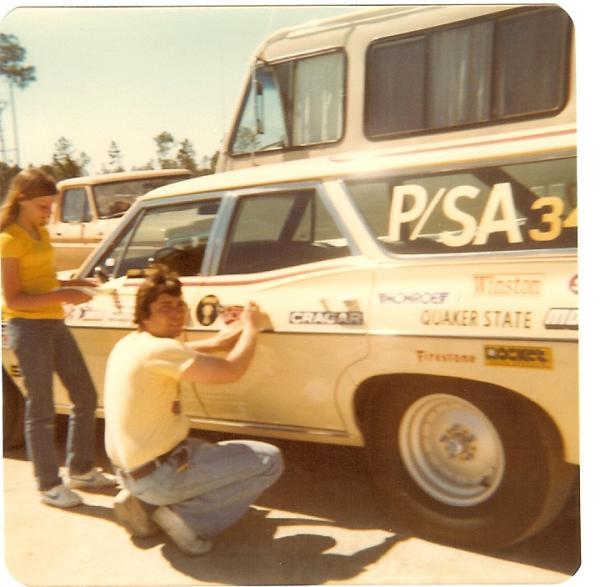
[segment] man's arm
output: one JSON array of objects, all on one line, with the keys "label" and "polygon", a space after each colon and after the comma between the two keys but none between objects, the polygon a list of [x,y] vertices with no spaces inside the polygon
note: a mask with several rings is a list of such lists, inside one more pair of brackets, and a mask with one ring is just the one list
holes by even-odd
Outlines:
[{"label": "man's arm", "polygon": [[223,328],[215,335],[209,338],[193,341],[186,342],[185,345],[195,351],[203,353],[221,351],[231,351],[235,343],[239,338],[244,327],[240,321],[235,322],[227,325]]},{"label": "man's arm", "polygon": [[193,362],[182,374],[182,380],[208,384],[214,384],[231,383],[239,380],[246,371],[250,363],[254,353],[260,321],[260,311],[258,306],[251,301],[244,309],[240,318],[241,326],[241,333],[232,350],[223,358],[199,354]]}]

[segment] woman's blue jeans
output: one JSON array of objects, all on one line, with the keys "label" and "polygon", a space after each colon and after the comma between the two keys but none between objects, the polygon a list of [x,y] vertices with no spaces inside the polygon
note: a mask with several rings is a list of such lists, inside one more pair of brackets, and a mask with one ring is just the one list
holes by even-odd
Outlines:
[{"label": "woman's blue jeans", "polygon": [[39,489],[43,491],[60,484],[59,467],[55,447],[55,412],[53,398],[53,372],[57,374],[67,390],[73,406],[69,419],[66,452],[66,464],[70,474],[80,474],[91,470],[94,460],[96,391],[77,343],[62,320],[31,319],[13,318],[7,323],[10,345],[17,357],[27,393],[25,415],[25,434],[28,457],[32,462]]},{"label": "woman's blue jeans", "polygon": [[[242,440],[225,441],[214,443],[190,437],[184,444],[174,450],[170,457],[152,473],[138,480],[118,470],[118,476],[131,493],[143,501],[158,506],[167,505],[193,529],[198,536],[212,538],[233,524],[246,513],[253,502],[282,475],[284,467],[280,451],[274,446],[260,441]],[[186,467],[181,467],[180,451],[188,451]]]}]

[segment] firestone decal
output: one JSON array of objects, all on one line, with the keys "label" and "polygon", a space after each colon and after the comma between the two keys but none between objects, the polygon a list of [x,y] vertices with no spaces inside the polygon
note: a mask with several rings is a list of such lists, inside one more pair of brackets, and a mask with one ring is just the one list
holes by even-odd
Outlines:
[{"label": "firestone decal", "polygon": [[534,347],[503,345],[485,345],[484,350],[486,365],[493,366],[500,366],[549,369],[553,368],[552,350],[548,347]]},{"label": "firestone decal", "polygon": [[474,276],[475,294],[481,295],[528,296],[537,296],[541,295],[543,275],[539,274],[479,274]]},{"label": "firestone decal", "polygon": [[363,325],[363,313],[356,311],[341,312],[327,311],[292,311],[289,315],[289,322],[292,324],[307,324],[316,325],[320,324],[331,325]]},{"label": "firestone decal", "polygon": [[472,355],[453,353],[437,353],[421,350],[415,350],[418,363],[429,362],[438,362],[443,363],[447,362],[458,363],[475,363],[476,357]]},{"label": "firestone decal", "polygon": [[424,310],[421,314],[421,323],[426,326],[450,326],[473,327],[496,328],[517,328],[530,329],[532,324],[532,311],[520,311],[490,310],[482,312],[475,310],[435,310]]},{"label": "firestone decal", "polygon": [[399,304],[407,303],[412,304],[442,304],[447,298],[450,292],[415,292],[411,293],[397,292],[393,293],[381,292],[378,295],[379,302],[382,304],[390,303]]}]

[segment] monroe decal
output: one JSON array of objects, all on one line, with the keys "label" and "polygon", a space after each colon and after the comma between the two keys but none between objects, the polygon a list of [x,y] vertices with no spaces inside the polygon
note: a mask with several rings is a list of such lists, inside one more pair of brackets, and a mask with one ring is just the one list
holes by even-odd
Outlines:
[{"label": "monroe decal", "polygon": [[450,292],[412,292],[408,293],[404,292],[393,292],[395,293],[380,292],[378,295],[379,302],[382,304],[390,303],[399,304],[409,303],[410,304],[442,304],[447,298]]},{"label": "monroe decal", "polygon": [[292,324],[307,324],[316,325],[320,324],[329,325],[363,325],[363,313],[356,311],[341,312],[325,311],[292,311],[289,316],[289,322]]}]

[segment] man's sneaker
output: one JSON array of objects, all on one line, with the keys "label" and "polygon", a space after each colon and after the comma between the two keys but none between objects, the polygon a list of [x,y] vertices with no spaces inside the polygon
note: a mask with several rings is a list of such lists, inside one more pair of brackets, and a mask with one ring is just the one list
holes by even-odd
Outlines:
[{"label": "man's sneaker", "polygon": [[99,468],[95,468],[84,474],[73,474],[69,475],[67,482],[68,487],[73,488],[103,488],[115,486],[117,482],[116,478],[112,475],[105,475]]},{"label": "man's sneaker", "polygon": [[212,543],[197,536],[194,532],[180,517],[167,506],[159,506],[152,515],[152,518],[171,539],[181,551],[190,556],[200,556],[210,551],[212,547]]},{"label": "man's sneaker", "polygon": [[142,502],[132,495],[127,489],[122,489],[115,498],[113,506],[116,519],[132,536],[141,537],[149,537],[159,532],[159,528],[154,522]]},{"label": "man's sneaker", "polygon": [[80,496],[63,485],[58,485],[48,490],[40,492],[42,502],[48,505],[61,508],[68,508],[80,505],[83,501]]}]

